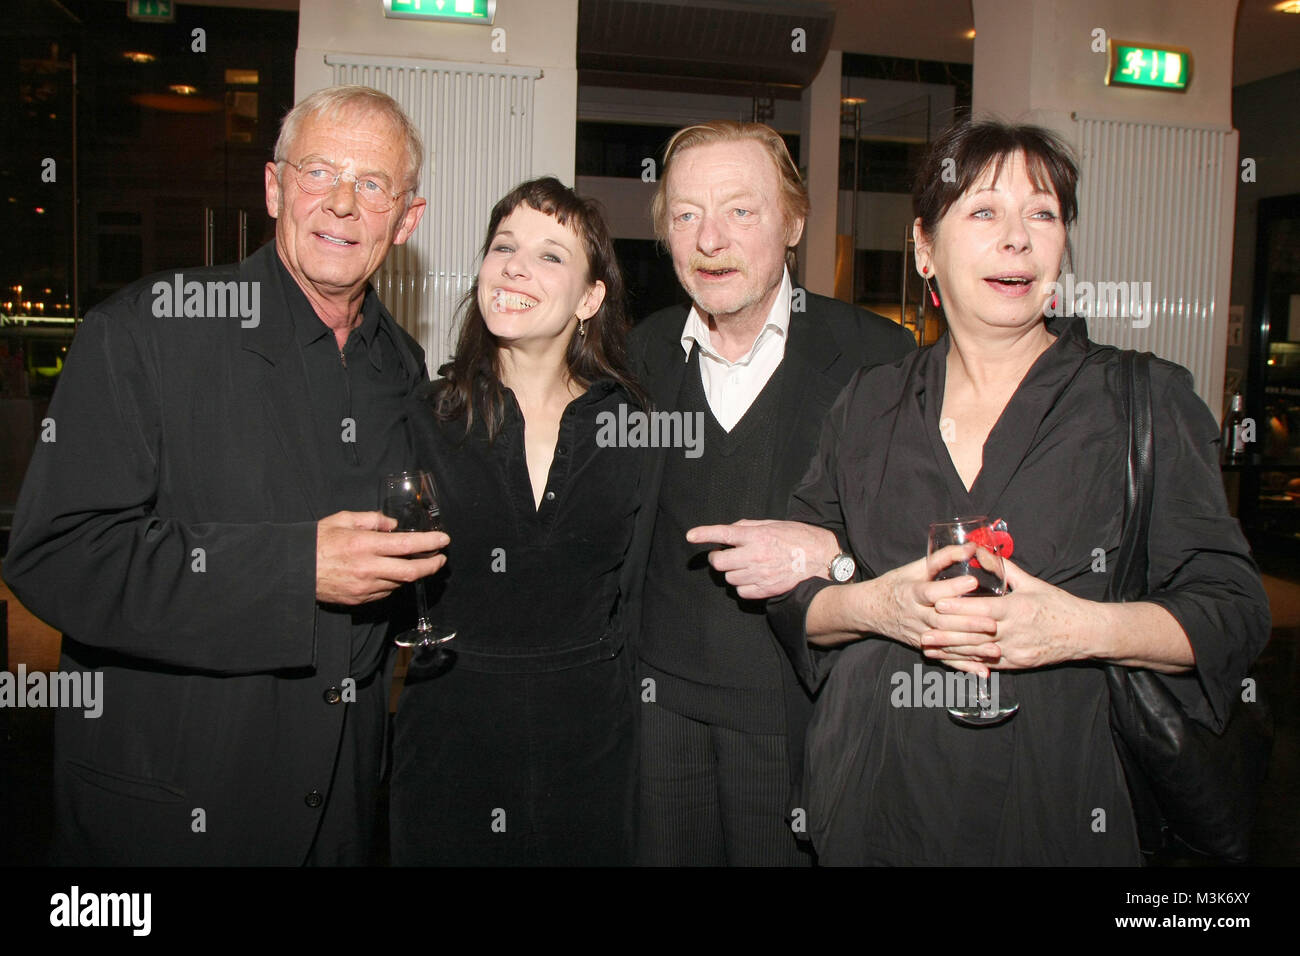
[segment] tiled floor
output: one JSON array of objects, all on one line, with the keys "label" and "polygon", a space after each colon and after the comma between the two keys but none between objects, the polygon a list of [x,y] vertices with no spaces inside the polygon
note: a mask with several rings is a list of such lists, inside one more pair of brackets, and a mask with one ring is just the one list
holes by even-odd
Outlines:
[{"label": "tiled floor", "polygon": [[[1255,863],[1262,865],[1299,865],[1300,857],[1300,733],[1300,570],[1283,561],[1280,567],[1263,566],[1286,575],[1263,577],[1273,616],[1273,636],[1256,668],[1262,693],[1273,710],[1276,734],[1272,763],[1259,810],[1253,843]],[[0,865],[41,863],[50,832],[50,755],[52,747],[52,712],[46,709],[0,709]],[[29,671],[57,669],[59,635],[26,611],[0,580],[0,600],[8,601],[10,669],[24,662]]]}]

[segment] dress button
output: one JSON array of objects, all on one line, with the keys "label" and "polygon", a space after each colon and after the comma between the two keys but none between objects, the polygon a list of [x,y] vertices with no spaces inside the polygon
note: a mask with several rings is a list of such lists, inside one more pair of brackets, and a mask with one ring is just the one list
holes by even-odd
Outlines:
[{"label": "dress button", "polygon": [[339,703],[342,698],[340,690],[336,687],[330,687],[323,693],[323,697],[326,703],[332,705]]},{"label": "dress button", "polygon": [[545,494],[545,500],[551,501],[555,499],[556,495],[553,491],[547,491]]},{"label": "dress button", "polygon": [[557,455],[565,455],[568,453],[568,449],[567,445],[562,444],[557,447],[556,451]]},{"label": "dress button", "polygon": [[323,803],[323,798],[319,791],[313,790],[306,795],[304,799],[305,803],[308,807],[315,808],[319,807]]}]

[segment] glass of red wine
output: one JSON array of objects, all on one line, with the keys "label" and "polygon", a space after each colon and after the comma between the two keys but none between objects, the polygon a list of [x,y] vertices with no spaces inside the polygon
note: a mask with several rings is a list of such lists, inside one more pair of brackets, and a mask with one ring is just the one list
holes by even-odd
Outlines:
[{"label": "glass of red wine", "polygon": [[[380,481],[380,508],[383,514],[397,520],[395,531],[443,531],[440,510],[432,476],[427,470],[386,475]],[[430,613],[425,578],[413,583],[418,613],[416,626],[396,636],[395,642],[398,646],[426,649],[437,648],[456,637],[457,632],[436,626]],[[410,557],[427,557],[429,554],[417,554]]]},{"label": "glass of red wine", "polygon": [[[1006,522],[1000,520],[991,524],[985,515],[971,515],[932,523],[929,527],[927,556],[947,546],[973,543],[977,546],[970,557],[959,559],[939,571],[934,580],[946,580],[967,575],[975,577],[978,583],[976,588],[961,596],[968,597],[1004,596],[1007,590],[1005,565],[997,542],[1000,535],[1008,541]],[[974,693],[965,700],[949,702],[948,713],[955,721],[972,726],[989,726],[1007,720],[1019,710],[1019,702],[1014,699],[1009,675],[995,670],[987,677],[976,677]],[[963,681],[956,686],[967,686]]]}]

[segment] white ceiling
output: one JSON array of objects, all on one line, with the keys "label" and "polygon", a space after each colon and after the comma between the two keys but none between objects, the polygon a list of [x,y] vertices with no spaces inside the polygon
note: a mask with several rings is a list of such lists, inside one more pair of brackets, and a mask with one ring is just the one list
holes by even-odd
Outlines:
[{"label": "white ceiling", "polygon": [[974,26],[971,0],[828,0],[837,13],[831,48],[849,52],[903,58],[965,63],[973,62],[973,41],[965,36]]}]

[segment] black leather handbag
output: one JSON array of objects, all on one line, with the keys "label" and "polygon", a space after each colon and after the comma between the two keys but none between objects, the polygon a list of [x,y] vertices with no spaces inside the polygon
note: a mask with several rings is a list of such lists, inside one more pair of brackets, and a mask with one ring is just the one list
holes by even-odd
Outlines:
[{"label": "black leather handbag", "polygon": [[[1110,693],[1110,719],[1117,752],[1123,764],[1144,854],[1184,849],[1228,863],[1245,863],[1249,855],[1249,839],[1272,747],[1272,720],[1261,698],[1247,704],[1238,699],[1221,735],[1189,717],[1156,672],[1110,664],[1106,669]],[[1153,490],[1153,436],[1149,353],[1121,352],[1121,384],[1130,417],[1125,516],[1115,575],[1110,582],[1105,600],[1114,602],[1140,600],[1147,592],[1147,542]]]}]

